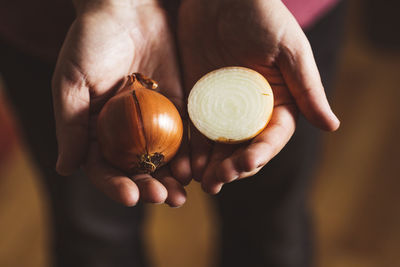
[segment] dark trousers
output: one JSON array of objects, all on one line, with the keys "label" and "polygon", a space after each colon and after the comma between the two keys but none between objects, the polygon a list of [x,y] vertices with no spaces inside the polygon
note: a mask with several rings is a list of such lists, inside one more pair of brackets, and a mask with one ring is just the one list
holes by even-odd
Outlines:
[{"label": "dark trousers", "polygon": [[[280,153],[273,159],[254,177],[225,185],[220,194],[216,197],[222,224],[221,233],[222,248],[220,255],[220,266],[229,267],[244,266],[259,267],[308,267],[313,266],[313,241],[312,220],[308,204],[308,198],[314,170],[320,156],[321,131],[315,128],[306,121],[304,117],[300,117],[294,136]],[[342,39],[345,10],[345,4],[341,3],[312,27],[305,32],[311,44],[324,86],[329,96],[334,79],[337,60],[340,50]]]},{"label": "dark trousers", "polygon": [[[54,170],[57,152],[50,83],[55,64],[45,63],[21,52],[2,41],[0,51],[0,71],[8,90],[8,95],[16,111],[26,141],[30,148],[34,158],[43,175],[44,188],[47,190],[53,229],[53,266],[127,267],[147,266],[142,251],[142,235],[143,207],[139,205],[133,208],[123,207],[111,201],[93,187],[82,172],[78,172],[70,177],[60,177]],[[215,199],[219,209],[222,228],[220,229],[222,246],[219,254],[221,266],[252,266],[306,267],[312,265],[312,234],[307,199],[313,168],[318,158],[318,150],[320,132],[300,118],[296,133],[284,150],[254,177],[227,185]],[[324,84],[329,88],[332,80],[340,39],[344,6],[340,5],[307,31]]]}]

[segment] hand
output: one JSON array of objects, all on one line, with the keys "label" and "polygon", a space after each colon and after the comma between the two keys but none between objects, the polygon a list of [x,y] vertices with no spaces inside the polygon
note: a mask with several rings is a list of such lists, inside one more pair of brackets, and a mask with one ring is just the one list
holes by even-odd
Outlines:
[{"label": "hand", "polygon": [[[181,111],[183,107],[183,95],[179,77],[173,40],[167,24],[166,14],[155,0],[130,1],[96,0],[77,3],[78,14],[69,31],[60,53],[52,83],[59,153],[56,169],[61,175],[69,175],[82,165],[89,178],[101,190],[111,198],[127,206],[134,206],[139,200],[155,203],[165,202],[172,206],[180,206],[185,202],[186,194],[182,185],[189,182],[179,161],[165,167],[154,178],[149,175],[139,175],[129,178],[120,171],[115,169],[105,162],[99,152],[95,129],[97,115],[106,101],[116,93],[124,77],[134,72],[140,72],[158,81],[163,94],[170,98]],[[171,174],[169,166],[175,175]]]},{"label": "hand", "polygon": [[266,129],[250,142],[236,146],[211,143],[195,130],[191,136],[191,170],[195,179],[201,181],[204,190],[212,194],[219,193],[223,184],[254,175],[284,147],[295,131],[296,119],[299,109],[311,123],[324,130],[333,131],[339,127],[339,121],[330,109],[308,40],[292,15],[280,0],[186,0],[181,4],[179,19],[179,44],[183,66],[184,86],[187,92],[201,76],[212,70],[226,66],[243,66],[256,70],[266,77],[273,89],[275,103],[273,115]]}]

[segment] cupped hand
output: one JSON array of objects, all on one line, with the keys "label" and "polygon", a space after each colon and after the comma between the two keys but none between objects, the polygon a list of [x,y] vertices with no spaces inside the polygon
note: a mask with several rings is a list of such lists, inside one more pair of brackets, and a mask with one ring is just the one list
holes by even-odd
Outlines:
[{"label": "cupped hand", "polygon": [[187,93],[201,76],[215,69],[227,66],[243,66],[256,70],[266,77],[270,84],[274,93],[274,111],[268,126],[252,141],[239,145],[228,145],[212,143],[195,130],[191,133],[191,170],[195,179],[201,181],[203,189],[207,192],[214,194],[219,192],[223,184],[254,175],[284,147],[295,131],[298,110],[314,125],[324,130],[333,131],[339,127],[339,122],[329,106],[309,42],[295,19],[280,0],[185,0],[180,9],[178,35],[183,68],[184,86]]},{"label": "cupped hand", "polygon": [[174,162],[161,169],[154,177],[145,174],[129,177],[105,162],[99,150],[95,130],[97,115],[106,101],[117,93],[124,78],[134,72],[140,72],[158,81],[162,93],[172,100],[179,110],[183,110],[183,95],[176,61],[175,46],[169,29],[165,12],[155,0],[131,1],[87,1],[78,6],[77,16],[68,33],[59,56],[52,84],[59,153],[56,169],[61,175],[69,175],[82,165],[90,179],[96,186],[111,198],[127,206],[133,206],[140,200],[145,202],[158,203],[165,202],[172,206],[180,206],[185,202],[186,194],[183,185],[188,183],[189,176],[185,172],[185,157],[180,157]]}]

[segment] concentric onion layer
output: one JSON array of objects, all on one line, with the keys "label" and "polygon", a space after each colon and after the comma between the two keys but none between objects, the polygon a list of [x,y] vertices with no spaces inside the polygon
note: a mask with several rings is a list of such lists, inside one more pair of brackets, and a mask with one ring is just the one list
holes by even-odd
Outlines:
[{"label": "concentric onion layer", "polygon": [[256,71],[242,67],[228,67],[213,71],[204,76],[195,84],[190,93],[188,100],[188,112],[191,120],[195,127],[204,135],[212,140],[227,143],[236,143],[245,141],[255,136],[266,127],[271,117],[273,109],[273,94],[270,86],[266,79]]}]

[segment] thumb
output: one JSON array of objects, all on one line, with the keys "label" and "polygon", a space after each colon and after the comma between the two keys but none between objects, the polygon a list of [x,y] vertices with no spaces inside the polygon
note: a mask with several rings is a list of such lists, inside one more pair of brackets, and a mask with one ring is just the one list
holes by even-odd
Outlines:
[{"label": "thumb", "polygon": [[[335,131],[339,126],[339,121],[331,109],[327,99],[325,93],[311,47],[305,35],[299,27],[299,33],[294,40],[285,41],[288,45],[282,48],[278,63],[285,81],[300,110],[309,121],[316,126],[324,130],[331,131]],[[292,38],[296,35],[291,35]]]},{"label": "thumb", "polygon": [[74,171],[80,167],[86,155],[88,144],[88,127],[89,113],[90,97],[88,88],[86,85],[84,77],[79,73],[68,75],[58,75],[57,69],[52,82],[53,99],[58,147],[58,157],[56,167],[56,171],[62,175],[69,175]]}]

